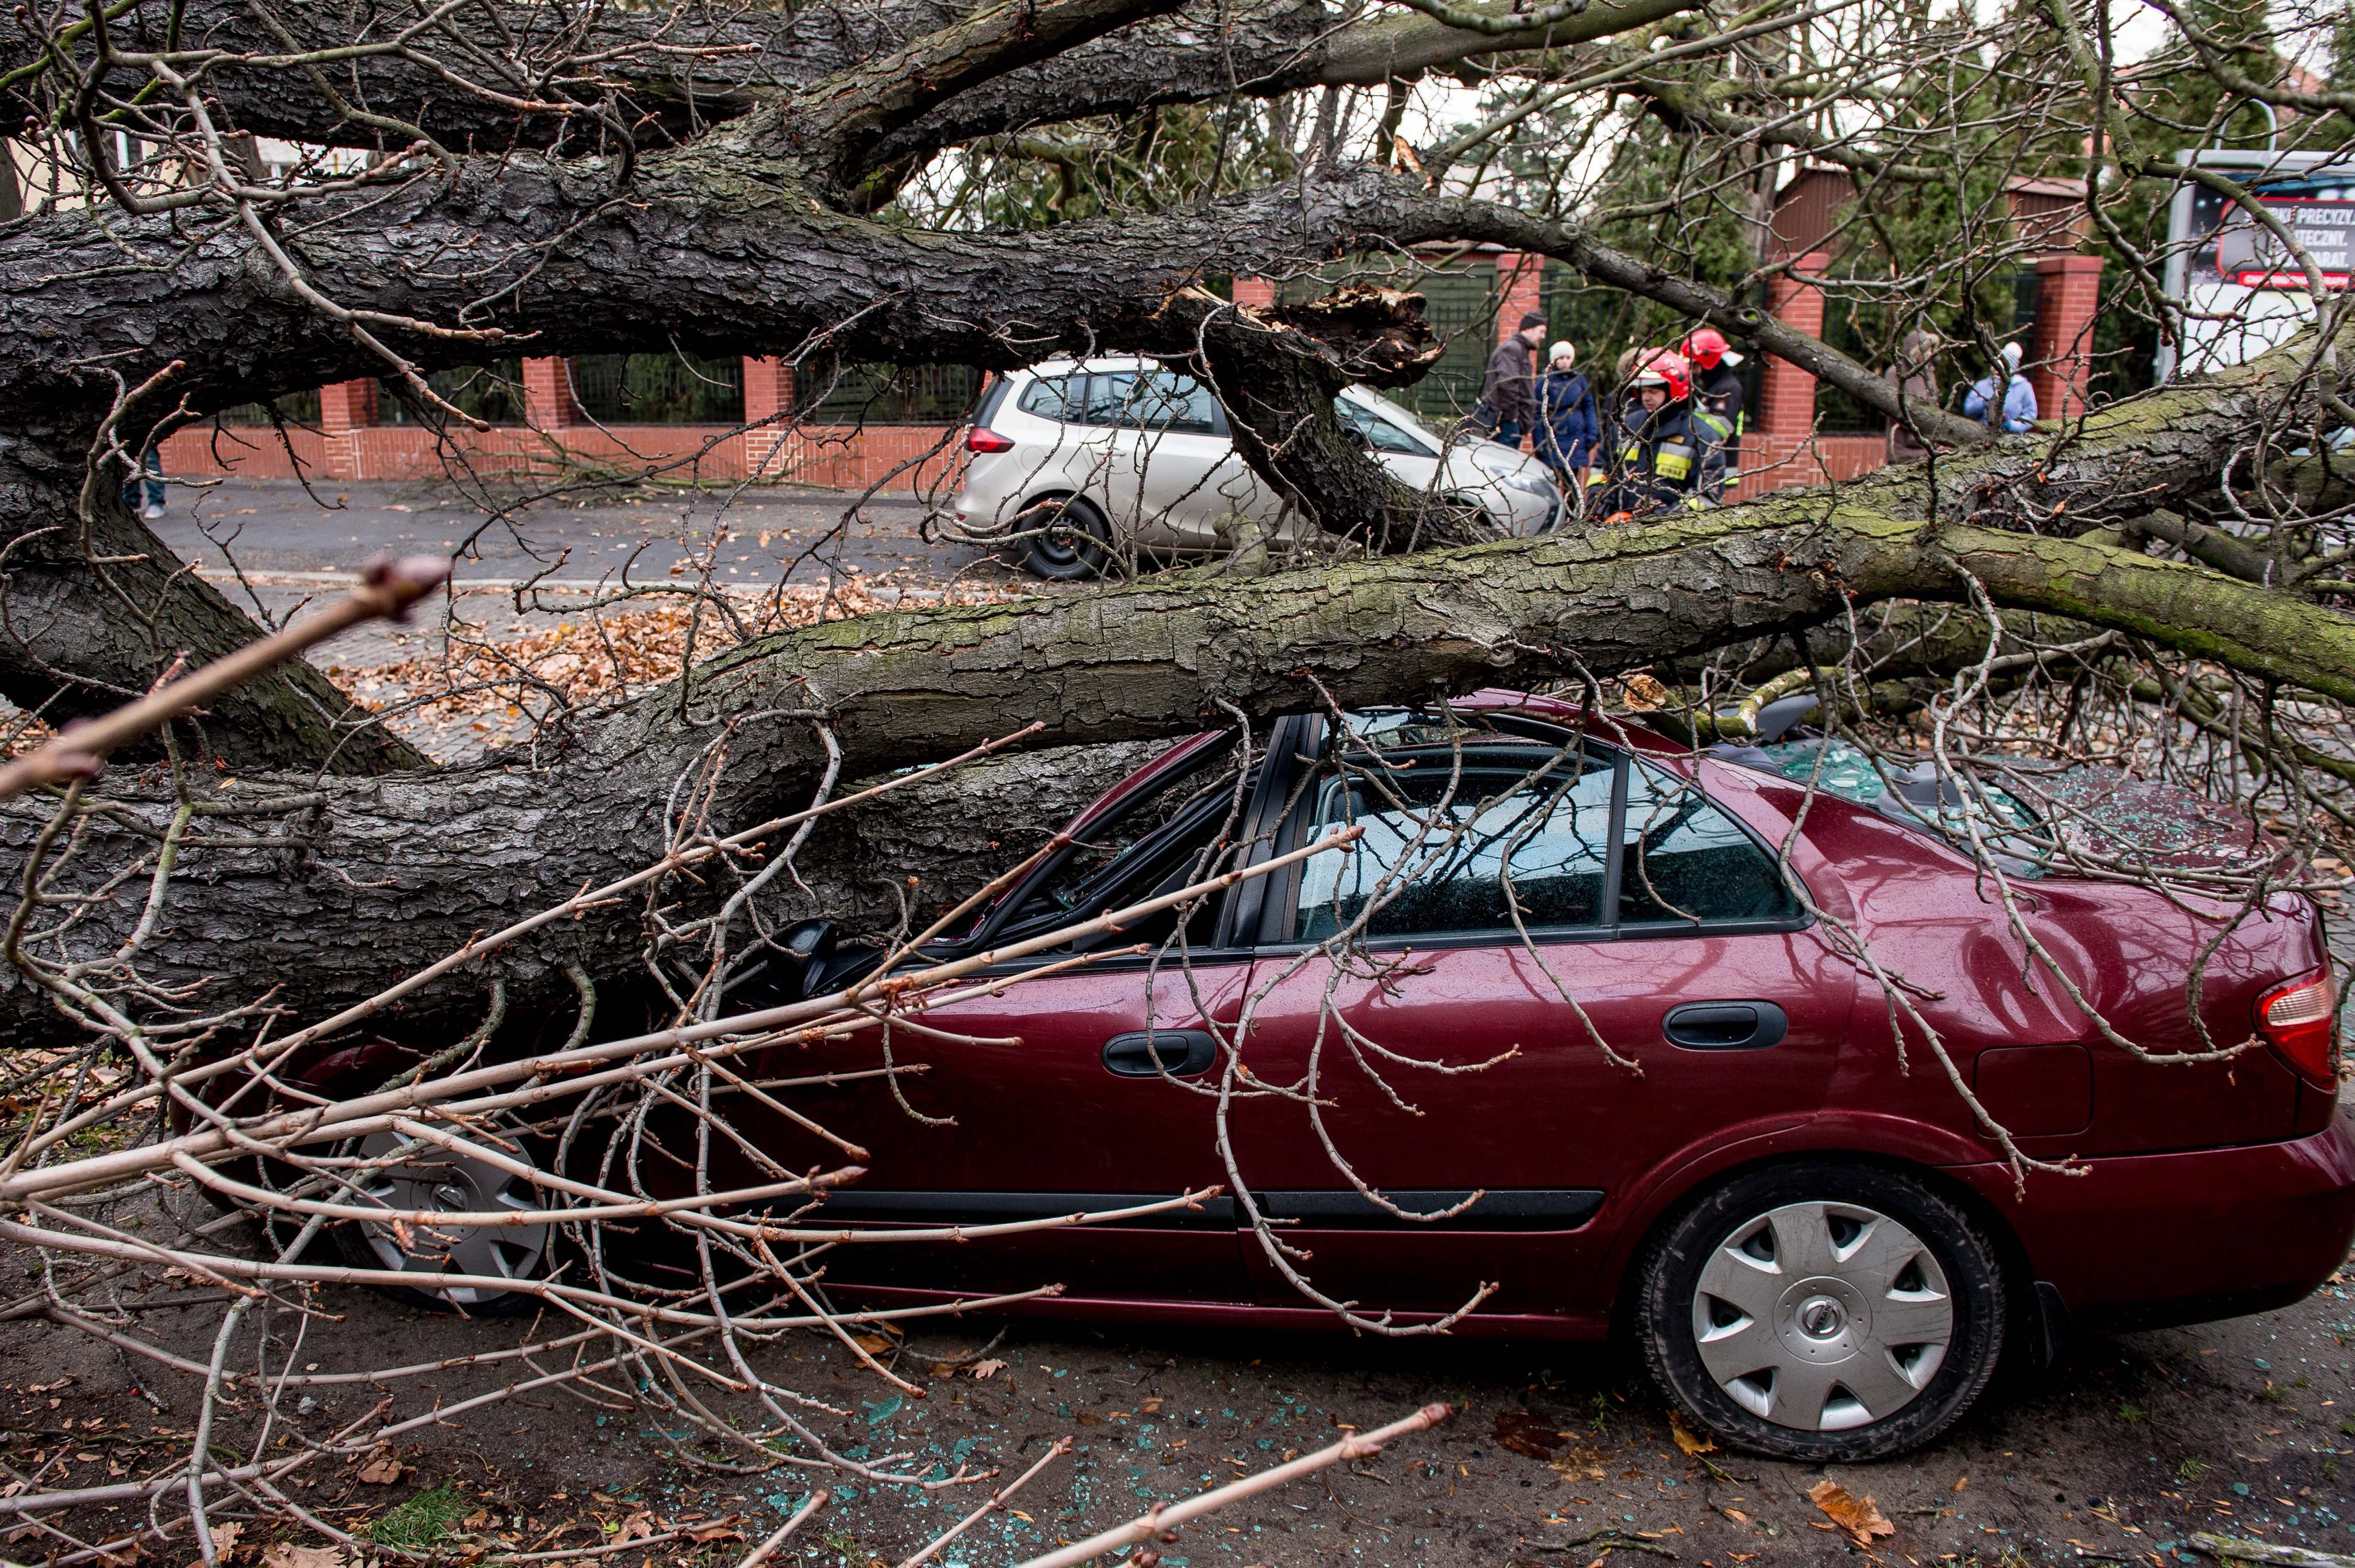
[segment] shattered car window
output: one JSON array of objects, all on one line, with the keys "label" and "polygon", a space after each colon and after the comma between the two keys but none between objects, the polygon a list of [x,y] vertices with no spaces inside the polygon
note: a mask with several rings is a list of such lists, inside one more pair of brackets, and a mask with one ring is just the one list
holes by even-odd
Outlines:
[{"label": "shattered car window", "polygon": [[1639,763],[1630,771],[1618,917],[1622,925],[1790,920],[1801,912],[1772,856],[1711,801],[1699,785]]},{"label": "shattered car window", "polygon": [[1528,768],[1466,767],[1453,779],[1447,758],[1434,758],[1428,772],[1391,772],[1379,785],[1361,775],[1332,771],[1318,781],[1312,836],[1351,823],[1364,830],[1355,853],[1318,855],[1305,870],[1295,940],[1316,941],[1333,936],[1373,909],[1363,930],[1370,938],[1514,930],[1512,898],[1518,898],[1522,922],[1531,928],[1591,927],[1601,923],[1614,764],[1597,757],[1546,768],[1549,757],[1533,754],[1534,778]]}]

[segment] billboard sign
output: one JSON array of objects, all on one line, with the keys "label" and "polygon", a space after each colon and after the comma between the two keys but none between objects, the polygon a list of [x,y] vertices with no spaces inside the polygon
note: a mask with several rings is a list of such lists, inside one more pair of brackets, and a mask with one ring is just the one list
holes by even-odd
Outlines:
[{"label": "billboard sign", "polygon": [[[2223,282],[2254,289],[2306,289],[2308,275],[2279,238],[2243,207],[2218,193],[2201,189],[2193,194],[2194,231],[2213,237],[2192,256],[2190,281],[2193,286]],[[2259,193],[2260,204],[2296,242],[2331,287],[2345,287],[2355,270],[2355,199],[2342,199],[2335,188],[2326,196]]]},{"label": "billboard sign", "polygon": [[[2307,274],[2282,240],[2236,201],[2186,181],[2178,185],[2170,209],[2166,291],[2185,311],[2180,364],[2171,344],[2161,344],[2158,370],[2163,380],[2181,371],[2207,371],[2242,363],[2285,340],[2310,319]],[[2312,260],[2328,288],[2347,287],[2355,276],[2355,165],[2327,154],[2206,149],[2178,154],[2184,163],[2211,167],[2248,189]]]}]

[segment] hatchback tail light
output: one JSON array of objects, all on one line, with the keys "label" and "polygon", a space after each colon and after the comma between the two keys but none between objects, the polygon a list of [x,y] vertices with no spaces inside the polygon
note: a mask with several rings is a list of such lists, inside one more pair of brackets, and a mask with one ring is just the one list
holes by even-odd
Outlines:
[{"label": "hatchback tail light", "polygon": [[2333,1056],[2338,994],[2334,977],[2326,969],[2285,981],[2262,994],[2255,1004],[2257,1029],[2269,1044],[2304,1075],[2322,1086],[2335,1081]]},{"label": "hatchback tail light", "polygon": [[975,427],[969,432],[965,444],[967,450],[977,453],[998,453],[1012,450],[1016,443],[1009,438],[983,427]]}]

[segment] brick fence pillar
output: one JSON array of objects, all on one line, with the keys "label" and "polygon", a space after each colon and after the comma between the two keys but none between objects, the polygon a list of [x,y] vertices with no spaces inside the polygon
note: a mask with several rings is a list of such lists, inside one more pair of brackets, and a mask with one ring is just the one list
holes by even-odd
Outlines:
[{"label": "brick fence pillar", "polygon": [[526,424],[543,432],[571,427],[582,422],[572,386],[570,361],[561,357],[535,357],[523,360]]},{"label": "brick fence pillar", "polygon": [[325,439],[324,466],[328,478],[354,479],[361,476],[359,445],[355,433],[378,424],[379,387],[373,377],[325,385],[320,388],[322,429]]},{"label": "brick fence pillar", "polygon": [[2054,252],[2038,259],[2039,288],[2033,353],[2027,369],[2041,418],[2067,419],[2086,411],[2086,391],[2090,376],[2094,324],[2098,312],[2102,257]]},{"label": "brick fence pillar", "polygon": [[1501,343],[1515,334],[1522,316],[1530,313],[1543,313],[1542,281],[1546,257],[1508,251],[1496,257],[1497,300],[1497,341]]},{"label": "brick fence pillar", "polygon": [[[1814,429],[1816,378],[1785,360],[1770,355],[1763,367],[1756,429],[1771,440],[1805,440]],[[1796,259],[1790,275],[1776,278],[1769,287],[1769,313],[1779,322],[1810,336],[1821,336],[1825,310],[1824,293],[1808,279],[1820,273],[1829,261],[1828,253],[1814,252]]]},{"label": "brick fence pillar", "polygon": [[744,471],[755,479],[781,466],[779,453],[790,436],[783,420],[776,417],[792,413],[795,396],[795,366],[774,357],[742,357],[743,417],[747,425],[761,427],[744,431]]},{"label": "brick fence pillar", "polygon": [[1232,280],[1231,290],[1232,301],[1237,306],[1261,310],[1270,309],[1278,302],[1276,286],[1273,280],[1258,277],[1237,276]]}]

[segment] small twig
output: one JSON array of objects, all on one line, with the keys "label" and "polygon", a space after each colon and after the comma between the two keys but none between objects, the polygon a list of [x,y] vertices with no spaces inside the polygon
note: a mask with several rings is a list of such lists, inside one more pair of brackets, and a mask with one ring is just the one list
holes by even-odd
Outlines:
[{"label": "small twig", "polygon": [[1148,1541],[1193,1519],[1281,1486],[1339,1462],[1377,1454],[1391,1440],[1428,1429],[1453,1414],[1450,1404],[1434,1402],[1411,1416],[1369,1433],[1351,1436],[1336,1444],[1298,1459],[1151,1511],[1138,1519],[1021,1564],[1021,1568],[1071,1568],[1113,1552]]},{"label": "small twig", "polygon": [[784,1524],[739,1562],[736,1568],[756,1568],[771,1560],[774,1554],[805,1520],[829,1499],[830,1492],[821,1488],[811,1494]]}]

